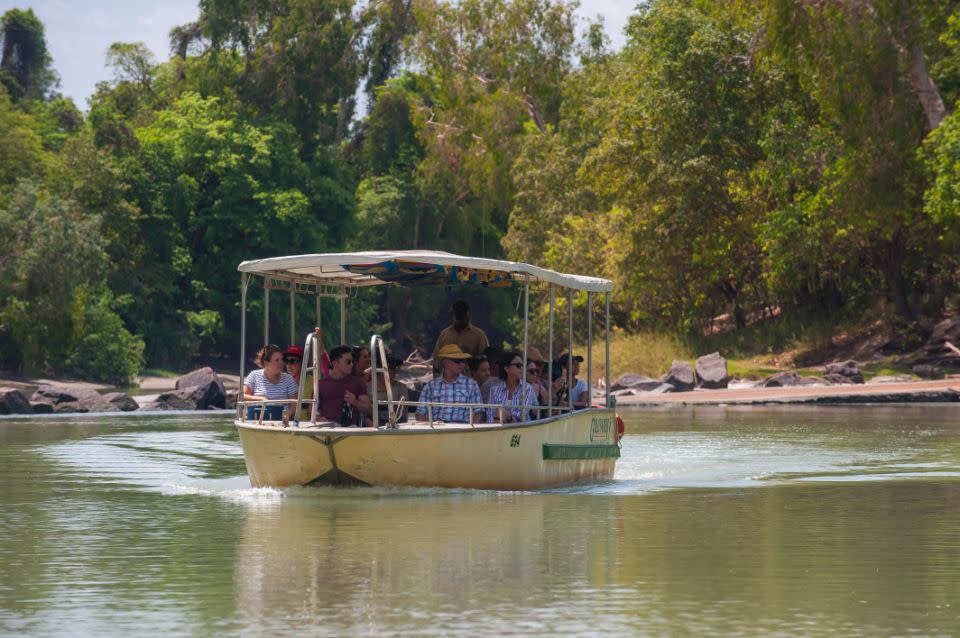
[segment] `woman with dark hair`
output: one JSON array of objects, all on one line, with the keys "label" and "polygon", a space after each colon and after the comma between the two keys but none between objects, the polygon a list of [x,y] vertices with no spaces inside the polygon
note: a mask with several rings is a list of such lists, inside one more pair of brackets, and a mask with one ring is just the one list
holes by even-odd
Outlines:
[{"label": "woman with dark hair", "polygon": [[[279,347],[273,344],[268,344],[259,351],[256,358],[256,363],[262,368],[249,373],[244,381],[243,390],[243,400],[247,402],[266,401],[285,399],[296,399],[298,390],[297,383],[290,374],[284,372],[283,353]],[[270,420],[280,420],[282,416],[283,404],[277,404],[268,406],[263,406],[265,410],[264,417]],[[247,418],[258,418],[260,406],[248,408]],[[295,403],[291,403],[289,407],[289,413],[293,414]]]},{"label": "woman with dark hair", "polygon": [[371,367],[371,354],[367,347],[361,345],[352,347],[353,365],[353,370],[352,375],[360,379],[365,383],[369,381],[367,369]]},{"label": "woman with dark hair", "polygon": [[523,380],[523,355],[517,351],[505,352],[501,358],[500,374],[501,380],[492,386],[489,396],[489,403],[500,404],[501,408],[487,408],[487,422],[499,422],[506,423],[522,421],[529,419],[529,410],[521,407],[527,405],[536,405],[538,401],[537,391],[531,384]]}]

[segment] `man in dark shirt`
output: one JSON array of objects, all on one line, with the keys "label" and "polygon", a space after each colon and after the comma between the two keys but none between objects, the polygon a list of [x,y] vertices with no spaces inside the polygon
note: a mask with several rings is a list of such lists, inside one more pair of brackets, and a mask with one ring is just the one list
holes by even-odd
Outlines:
[{"label": "man in dark shirt", "polygon": [[353,367],[352,349],[348,346],[338,346],[329,352],[331,364],[329,375],[318,382],[316,395],[319,402],[319,411],[324,419],[346,426],[360,424],[361,413],[368,413],[371,409],[371,403],[362,379],[352,375]]}]

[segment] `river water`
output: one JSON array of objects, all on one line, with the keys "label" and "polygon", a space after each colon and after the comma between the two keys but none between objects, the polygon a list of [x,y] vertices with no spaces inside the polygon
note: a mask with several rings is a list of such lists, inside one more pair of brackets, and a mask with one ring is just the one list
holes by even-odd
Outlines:
[{"label": "river water", "polygon": [[596,486],[536,493],[364,488],[250,489],[238,440],[227,414],[0,418],[0,635],[222,635],[559,635],[947,636],[960,634],[960,406],[901,407],[707,407],[624,411],[628,428],[614,481]]}]

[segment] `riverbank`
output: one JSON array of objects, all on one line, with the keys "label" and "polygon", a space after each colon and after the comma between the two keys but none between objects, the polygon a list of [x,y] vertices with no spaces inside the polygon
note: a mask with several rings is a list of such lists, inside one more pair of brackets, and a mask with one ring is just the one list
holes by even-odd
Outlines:
[{"label": "riverbank", "polygon": [[960,377],[951,379],[844,385],[832,385],[781,387],[749,387],[705,390],[701,389],[685,392],[657,394],[651,393],[639,393],[618,398],[617,404],[621,406],[669,406],[737,404],[741,405],[786,404],[834,404],[947,402],[960,402]]},{"label": "riverbank", "polygon": [[[81,391],[95,391],[101,394],[118,391],[129,394],[140,407],[155,401],[161,394],[176,390],[177,376],[143,375],[137,378],[137,385],[130,387],[117,387],[106,384],[70,378],[47,377],[23,378],[0,376],[0,388],[11,388],[19,390],[29,397],[41,386],[52,386]],[[240,375],[216,372],[228,393],[236,393],[240,385]]]}]

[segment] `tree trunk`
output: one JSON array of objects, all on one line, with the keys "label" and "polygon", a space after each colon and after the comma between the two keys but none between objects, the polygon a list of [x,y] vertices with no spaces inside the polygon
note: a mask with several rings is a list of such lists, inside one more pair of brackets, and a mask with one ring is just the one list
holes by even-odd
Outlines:
[{"label": "tree trunk", "polygon": [[920,101],[931,131],[936,129],[947,115],[947,110],[937,88],[929,74],[926,67],[922,48],[918,45],[913,45],[909,51],[909,74],[911,85]]},{"label": "tree trunk", "polygon": [[899,318],[907,320],[914,318],[907,299],[907,288],[903,272],[903,265],[906,255],[906,238],[903,230],[899,229],[894,234],[888,246],[888,258],[884,267],[884,272],[889,296],[894,306],[895,315]]}]

